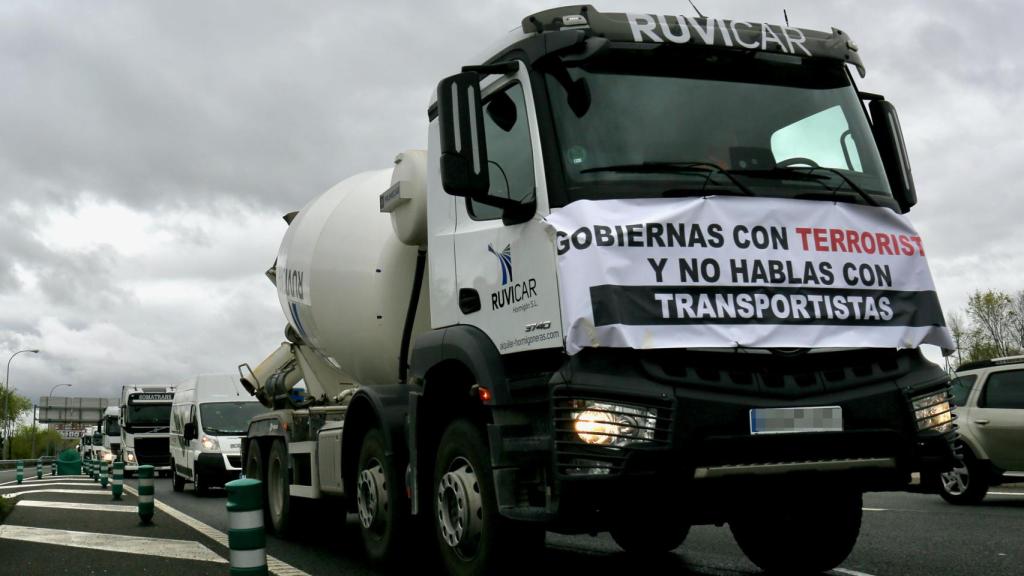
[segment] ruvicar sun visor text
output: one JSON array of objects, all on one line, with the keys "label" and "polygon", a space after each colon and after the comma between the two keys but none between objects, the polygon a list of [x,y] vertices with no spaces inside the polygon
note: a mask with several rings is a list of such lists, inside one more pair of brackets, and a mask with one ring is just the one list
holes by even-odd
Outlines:
[{"label": "ruvicar sun visor text", "polygon": [[951,351],[954,347],[945,325],[920,237],[905,218],[889,209],[840,203],[785,199],[713,197],[696,199],[582,200],[556,210],[548,217],[558,254],[563,317],[570,354],[589,346],[645,348],[700,347],[857,347],[908,348],[930,343]]}]

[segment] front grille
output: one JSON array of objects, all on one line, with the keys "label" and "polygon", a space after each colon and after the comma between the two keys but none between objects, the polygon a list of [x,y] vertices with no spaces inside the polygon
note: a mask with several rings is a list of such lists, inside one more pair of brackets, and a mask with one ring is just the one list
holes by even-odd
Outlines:
[{"label": "front grille", "polygon": [[[555,436],[555,450],[556,466],[559,474],[574,476],[607,476],[621,473],[631,452],[656,448],[667,448],[670,444],[673,413],[672,402],[654,403],[650,401],[623,400],[577,393],[555,389],[553,396],[553,409]],[[646,438],[620,446],[591,445],[582,441],[575,429],[575,414],[581,411],[587,401],[618,405],[645,412],[654,411],[654,426],[642,424],[637,427],[636,434]]]},{"label": "front grille", "polygon": [[134,443],[136,459],[140,465],[166,466],[170,464],[169,439],[165,437],[163,438],[136,438]]}]

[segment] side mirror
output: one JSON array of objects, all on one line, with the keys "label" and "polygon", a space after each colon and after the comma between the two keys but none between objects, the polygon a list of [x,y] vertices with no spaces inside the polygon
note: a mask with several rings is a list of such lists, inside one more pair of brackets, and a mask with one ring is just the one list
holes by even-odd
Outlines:
[{"label": "side mirror", "polygon": [[906,213],[918,202],[908,155],[895,107],[887,101],[879,98],[869,101],[869,110],[871,115],[873,135],[883,163],[891,190],[902,212]]},{"label": "side mirror", "polygon": [[487,152],[478,72],[469,71],[443,79],[438,86],[438,116],[440,131],[440,171],[443,188],[451,195],[473,197],[487,193],[489,186]]},{"label": "side mirror", "polygon": [[193,422],[189,422],[184,424],[183,431],[184,440],[189,441],[198,437],[196,428],[196,424]]}]

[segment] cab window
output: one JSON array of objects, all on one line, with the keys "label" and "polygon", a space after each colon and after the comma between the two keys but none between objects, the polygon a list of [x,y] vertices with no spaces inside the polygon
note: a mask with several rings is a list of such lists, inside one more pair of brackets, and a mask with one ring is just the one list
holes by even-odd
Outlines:
[{"label": "cab window", "polygon": [[[524,92],[521,84],[514,83],[488,96],[484,104],[484,122],[490,183],[489,196],[506,198],[525,203],[534,200],[535,184],[533,158]],[[467,198],[468,213],[475,220],[489,220],[501,218],[503,209]]]}]

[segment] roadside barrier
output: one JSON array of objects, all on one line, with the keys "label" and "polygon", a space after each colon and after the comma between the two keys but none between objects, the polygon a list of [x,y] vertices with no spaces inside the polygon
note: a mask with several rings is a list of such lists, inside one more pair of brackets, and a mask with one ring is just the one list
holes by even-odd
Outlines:
[{"label": "roadside barrier", "polygon": [[82,473],[87,476],[90,476],[91,474],[89,470],[90,465],[90,461],[88,458],[84,459],[83,458],[82,465],[83,463],[82,469]]},{"label": "roadside barrier", "polygon": [[50,475],[52,476],[56,476],[57,474],[57,462],[56,457],[55,459],[51,461],[51,471]]},{"label": "roadside barrier", "polygon": [[143,524],[149,524],[153,518],[154,512],[154,467],[151,465],[143,465],[138,468],[138,512]]},{"label": "roadside barrier", "polygon": [[91,472],[92,478],[94,482],[99,482],[99,469],[100,461],[96,459],[91,460],[92,465],[91,468]]},{"label": "roadside barrier", "polygon": [[113,476],[111,486],[113,500],[121,500],[121,496],[123,492],[123,485],[124,461],[115,461],[113,464]]},{"label": "roadside barrier", "polygon": [[108,464],[104,461],[100,461],[100,470],[99,474],[101,487],[105,489],[108,484]]},{"label": "roadside barrier", "polygon": [[228,534],[230,558],[230,576],[239,576],[268,575],[266,556],[266,540],[263,520],[262,483],[258,480],[245,478],[230,482],[225,485],[227,492],[227,502],[226,507],[229,514],[229,527]]},{"label": "roadside barrier", "polygon": [[43,475],[42,469],[43,465],[42,460],[40,457],[38,460],[37,458],[36,469],[36,475],[37,479],[42,479]]},{"label": "roadside barrier", "polygon": [[24,477],[24,463],[22,460],[18,460],[16,466],[16,478],[17,484],[22,484]]}]

